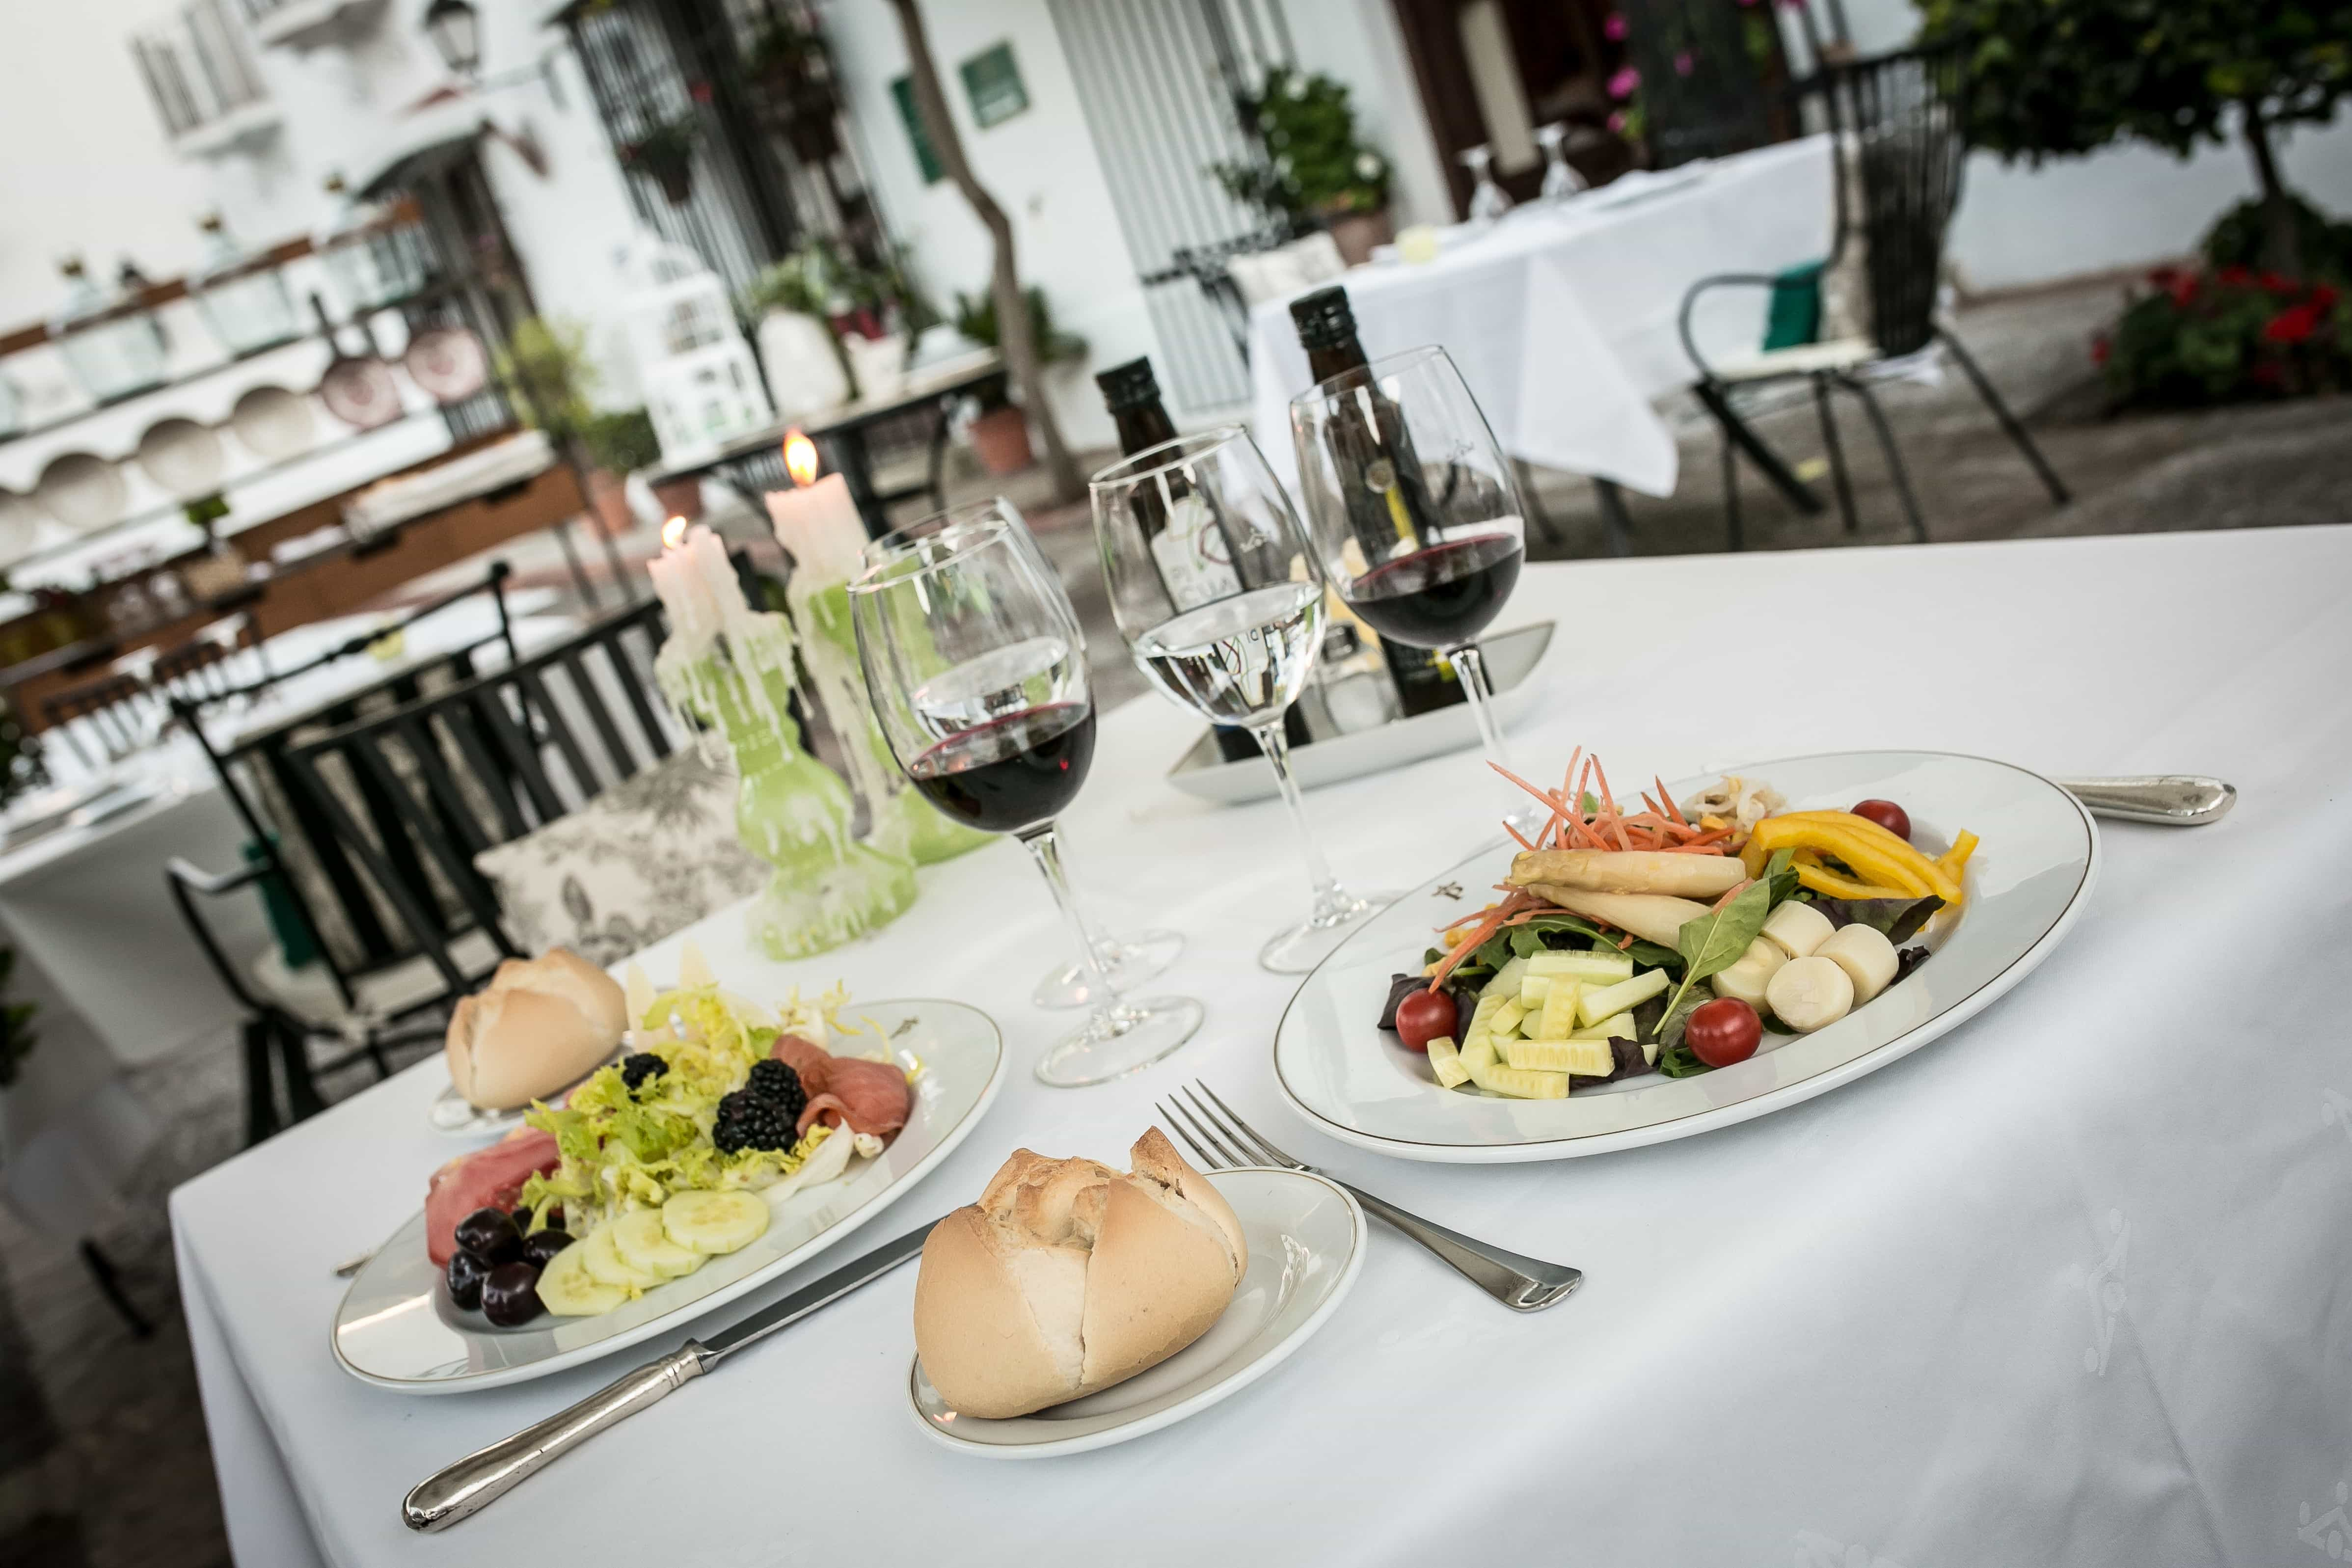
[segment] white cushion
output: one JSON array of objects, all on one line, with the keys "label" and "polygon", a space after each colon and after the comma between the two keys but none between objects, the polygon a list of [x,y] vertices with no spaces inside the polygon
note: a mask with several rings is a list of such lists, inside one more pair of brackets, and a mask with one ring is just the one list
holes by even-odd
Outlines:
[{"label": "white cushion", "polygon": [[1853,368],[1878,356],[1876,346],[1866,339],[1849,338],[1800,345],[1742,356],[1717,363],[1710,367],[1717,380],[1737,382]]},{"label": "white cushion", "polygon": [[[314,963],[296,971],[286,964],[281,950],[274,943],[264,951],[251,972],[262,994],[303,1021],[358,1039],[370,1026],[442,996],[448,987],[428,957],[420,954],[355,981],[356,1006],[347,1008],[325,964]],[[450,945],[450,957],[462,974],[479,977],[494,968],[500,955],[487,932],[467,931]]]}]

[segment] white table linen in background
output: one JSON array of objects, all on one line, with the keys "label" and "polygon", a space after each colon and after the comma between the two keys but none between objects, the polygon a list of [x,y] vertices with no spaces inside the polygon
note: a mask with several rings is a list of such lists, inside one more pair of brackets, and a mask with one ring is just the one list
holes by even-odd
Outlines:
[{"label": "white table linen in background", "polygon": [[[1701,278],[1725,272],[1772,273],[1826,256],[1832,218],[1828,138],[1817,136],[1710,163],[1692,181],[1619,206],[1595,205],[1613,185],[1556,211],[1516,210],[1486,236],[1457,245],[1425,265],[1397,263],[1354,268],[1343,277],[1366,353],[1374,359],[1431,342],[1447,348],[1507,451],[1542,466],[1613,479],[1651,495],[1672,494],[1678,472],[1675,442],[1651,402],[1696,379],[1675,327],[1685,293]],[[1252,431],[1286,480],[1294,474],[1287,403],[1313,384],[1285,299],[1262,302],[1251,312]],[[1706,299],[1693,323],[1703,352],[1717,356],[1759,344],[1769,296],[1762,289],[1724,289]]]},{"label": "white table linen in background", "polygon": [[[1034,1011],[1026,993],[1063,948],[1044,889],[1009,842],[924,872],[922,901],[880,937],[793,967],[750,958],[732,912],[696,931],[729,984],[756,995],[845,977],[858,994],[955,995],[988,1009],[1007,1029],[1013,1077],[971,1140],[887,1214],[800,1274],[696,1324],[705,1331],[976,1194],[1013,1147],[1120,1160],[1160,1095],[1199,1075],[1286,1148],[1446,1224],[1588,1271],[1583,1289],[1550,1311],[1518,1318],[1381,1226],[1357,1290],[1311,1344],[1258,1386],[1132,1445],[1021,1468],[982,1462],[933,1446],[907,1411],[911,1269],[866,1288],[590,1444],[444,1536],[409,1534],[397,1501],[426,1473],[583,1395],[674,1340],[505,1391],[416,1400],[361,1386],[332,1362],[333,1263],[404,1223],[452,1147],[423,1121],[444,1073],[427,1062],[186,1184],[173,1201],[183,1276],[236,1538],[288,1537],[291,1494],[325,1563],[377,1565],[513,1562],[1170,1563],[1503,1562],[1885,1568],[2321,1562],[2352,1458],[2352,1058],[2342,1005],[2352,727],[2337,678],[2352,658],[2352,530],[2340,528],[1530,565],[1504,623],[1562,616],[1545,679],[1557,697],[1515,742],[1538,771],[1587,742],[1627,777],[1833,749],[1911,746],[1981,753],[2048,772],[2210,771],[2242,788],[2232,817],[2192,832],[2105,823],[2102,880],[2073,936],[2003,1001],[1916,1054],[1811,1103],[1700,1138],[1556,1164],[1450,1168],[1388,1160],[1322,1139],[1277,1100],[1268,1044],[1292,982],[1255,969],[1255,947],[1305,897],[1280,805],[1214,809],[1162,781],[1199,724],[1154,696],[1108,715],[1093,775],[1066,822],[1076,878],[1113,923],[1176,925],[1192,946],[1153,989],[1201,994],[1210,1021],[1182,1053],[1128,1081],[1050,1091],[1027,1071],[1068,1016]],[[1495,804],[1466,752],[1312,792],[1308,805],[1339,873],[1360,885],[1412,886],[1490,835]],[[646,955],[657,978],[674,972],[676,939]]]}]

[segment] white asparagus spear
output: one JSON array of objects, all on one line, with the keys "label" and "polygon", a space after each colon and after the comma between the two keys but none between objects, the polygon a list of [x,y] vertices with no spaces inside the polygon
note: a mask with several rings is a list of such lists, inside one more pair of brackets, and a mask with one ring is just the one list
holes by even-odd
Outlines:
[{"label": "white asparagus spear", "polygon": [[1696,854],[1637,851],[1554,850],[1523,851],[1516,857],[1508,879],[1514,886],[1526,887],[1538,883],[1617,894],[1656,894],[1712,900],[1746,880],[1745,867],[1735,858]]},{"label": "white asparagus spear", "polygon": [[1655,894],[1616,894],[1542,883],[1530,886],[1528,890],[1566,910],[1597,921],[1669,948],[1674,947],[1683,922],[1707,913],[1707,906],[1689,900]]}]

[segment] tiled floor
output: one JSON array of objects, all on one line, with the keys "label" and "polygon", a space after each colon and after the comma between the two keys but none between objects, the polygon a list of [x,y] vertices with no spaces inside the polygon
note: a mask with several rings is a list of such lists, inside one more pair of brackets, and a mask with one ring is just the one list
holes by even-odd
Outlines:
[{"label": "tiled floor", "polygon": [[[106,1238],[139,1305],[160,1321],[153,1338],[136,1341],[99,1298],[70,1247],[0,1213],[0,1563],[28,1568],[150,1568],[227,1563],[185,1334],[177,1317],[163,1199],[173,1184],[233,1152],[238,1129],[234,1041],[223,1037],[142,1070],[133,1084],[172,1129],[142,1175],[124,1224]],[[1959,329],[2078,496],[2071,506],[2054,509],[1963,382],[1889,386],[1884,395],[1933,538],[1950,539],[2303,524],[2352,520],[2352,399],[2112,419],[2099,414],[2085,344],[2094,327],[2112,313],[2116,287],[2105,284],[2005,300],[1964,313]],[[1856,409],[1846,406],[1841,432],[1854,466],[1860,529],[1847,535],[1834,515],[1801,518],[1749,473],[1742,487],[1751,548],[1900,542],[1906,538],[1885,467]],[[1108,619],[1085,507],[1048,505],[1041,473],[1006,482],[1060,568],[1088,631],[1102,700],[1117,701],[1142,688]],[[1685,479],[1673,499],[1632,498],[1635,553],[1721,549],[1722,511],[1714,435],[1689,406],[1675,408]],[[1558,536],[1533,541],[1538,557],[1596,554],[1602,536],[1588,484],[1553,474],[1539,488]],[[1822,446],[1809,402],[1784,397],[1757,419],[1765,437],[1794,462],[1818,461]],[[525,540],[505,550],[525,579],[564,584],[562,559],[551,542]],[[730,534],[757,540],[765,531],[746,509],[720,518]],[[958,498],[984,496],[999,486],[971,473],[954,481]],[[656,542],[644,531],[621,543],[641,559]]]}]

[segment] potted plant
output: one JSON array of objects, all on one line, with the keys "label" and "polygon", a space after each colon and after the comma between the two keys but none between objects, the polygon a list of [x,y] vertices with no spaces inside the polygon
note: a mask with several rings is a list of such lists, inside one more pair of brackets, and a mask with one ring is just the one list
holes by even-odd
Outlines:
[{"label": "potted plant", "polygon": [[1319,226],[1328,230],[1350,266],[1367,262],[1373,247],[1393,237],[1389,212],[1391,168],[1385,158],[1358,138],[1348,88],[1330,77],[1276,66],[1268,68],[1259,92],[1239,95],[1235,104],[1244,125],[1254,130],[1266,147],[1266,160],[1214,163],[1210,170],[1235,200],[1258,209],[1271,223],[1296,230]]},{"label": "potted plant", "polygon": [[[600,471],[625,480],[628,476],[655,467],[660,461],[661,448],[651,417],[644,407],[596,414],[587,424],[583,439]],[[697,521],[705,510],[700,479],[690,476],[652,485],[651,489],[665,517],[677,516]]]},{"label": "potted plant", "polygon": [[846,362],[827,320],[834,289],[821,248],[806,244],[757,276],[739,301],[742,315],[751,326],[772,404],[779,418],[789,421],[842,405],[850,400],[851,386]]},{"label": "potted plant", "polygon": [[671,205],[682,205],[692,195],[693,153],[702,135],[699,120],[690,111],[652,125],[644,133],[623,147],[621,156],[624,164],[654,179]]},{"label": "potted plant", "polygon": [[627,532],[632,523],[620,477],[598,464],[586,440],[595,415],[588,397],[598,378],[585,350],[586,329],[576,321],[530,318],[517,324],[505,348],[496,354],[493,364],[505,394],[524,423],[546,435],[556,449],[578,466],[594,515],[608,534]]},{"label": "potted plant", "polygon": [[[1011,401],[1003,381],[984,383],[978,397],[980,411],[969,427],[972,446],[986,472],[1000,478],[1027,468],[1034,459],[1024,411]],[[1031,287],[1026,292],[1032,335],[1042,365],[1049,365],[1082,357],[1088,347],[1083,339],[1055,330],[1042,289]],[[992,295],[959,296],[955,324],[964,337],[993,348],[1001,346],[1002,332]]]},{"label": "potted plant", "polygon": [[841,103],[830,57],[822,33],[793,15],[774,15],[754,37],[744,57],[745,68],[758,92],[757,103],[762,118],[805,163],[821,163],[839,153],[838,118]]}]

